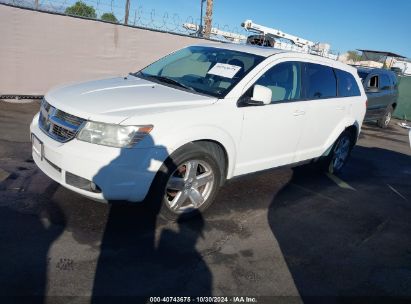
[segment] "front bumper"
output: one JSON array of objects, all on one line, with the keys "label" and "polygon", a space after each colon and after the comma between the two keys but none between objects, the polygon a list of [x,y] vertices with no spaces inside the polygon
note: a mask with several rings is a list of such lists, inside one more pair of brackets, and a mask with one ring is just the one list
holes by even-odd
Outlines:
[{"label": "front bumper", "polygon": [[[41,131],[38,125],[38,115],[35,115],[29,130],[42,142],[42,155],[36,151],[39,149],[32,149],[33,159],[38,167],[48,176],[65,187],[91,199],[103,202],[114,200],[124,200],[134,202],[143,201],[159,168],[168,155],[167,150],[162,147],[142,148],[122,149],[92,144],[74,139],[66,143],[61,143],[54,140]],[[94,183],[100,191],[95,192],[82,189],[74,185],[71,181],[66,179],[66,175],[72,176],[73,174],[78,177]]]}]

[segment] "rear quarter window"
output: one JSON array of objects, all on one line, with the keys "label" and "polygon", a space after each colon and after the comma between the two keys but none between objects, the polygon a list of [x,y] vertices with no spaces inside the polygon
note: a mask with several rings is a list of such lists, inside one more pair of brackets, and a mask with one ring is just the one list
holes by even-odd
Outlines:
[{"label": "rear quarter window", "polygon": [[361,96],[360,90],[356,81],[354,77],[351,73],[341,70],[337,69],[334,69],[335,72],[337,76],[338,90],[338,96],[341,97]]},{"label": "rear quarter window", "polygon": [[398,79],[396,75],[395,74],[391,74],[392,83],[394,88],[394,89],[398,89]]},{"label": "rear quarter window", "polygon": [[358,71],[358,74],[362,81],[363,83],[364,81],[367,77],[369,74],[369,73],[361,71]]},{"label": "rear quarter window", "polygon": [[383,73],[380,77],[380,82],[381,80],[380,86],[381,90],[390,90],[391,88],[391,84],[392,84],[388,75],[384,74]]},{"label": "rear quarter window", "polygon": [[337,96],[337,84],[334,72],[332,68],[330,67],[318,64],[306,63],[305,81],[306,93],[306,97],[309,99],[314,99],[331,98]]}]

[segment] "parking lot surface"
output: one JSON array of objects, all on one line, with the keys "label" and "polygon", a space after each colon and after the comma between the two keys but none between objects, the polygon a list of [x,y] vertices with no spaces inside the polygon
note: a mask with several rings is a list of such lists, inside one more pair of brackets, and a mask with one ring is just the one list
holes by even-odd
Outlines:
[{"label": "parking lot surface", "polygon": [[[331,303],[336,296],[411,297],[411,151],[407,131],[397,126],[395,120],[387,130],[378,129],[374,124],[364,124],[362,134],[345,169],[337,176],[323,174],[308,166],[293,168],[282,168],[243,177],[230,181],[222,188],[215,202],[203,216],[184,223],[166,223],[140,206],[121,204],[109,205],[91,201],[59,186],[37,169],[31,158],[31,147],[29,139],[29,124],[40,105],[36,102],[25,104],[12,104],[0,101],[0,251],[1,263],[0,280],[2,296],[34,295],[51,303],[68,296],[72,302],[97,302],[107,295],[139,296],[220,296],[259,296],[265,302],[282,299],[298,302],[317,302],[319,295]],[[137,298],[143,303],[146,298]]]}]

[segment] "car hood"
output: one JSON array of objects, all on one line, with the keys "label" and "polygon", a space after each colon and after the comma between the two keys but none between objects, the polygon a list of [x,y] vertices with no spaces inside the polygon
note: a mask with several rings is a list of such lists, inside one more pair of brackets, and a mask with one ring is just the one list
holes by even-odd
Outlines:
[{"label": "car hood", "polygon": [[218,100],[215,98],[184,91],[135,77],[131,76],[106,79],[87,82],[65,86],[53,89],[46,94],[45,98],[47,102],[58,109],[68,113],[88,120],[99,121],[118,124],[130,117],[158,112],[181,110],[188,108],[208,106]]}]

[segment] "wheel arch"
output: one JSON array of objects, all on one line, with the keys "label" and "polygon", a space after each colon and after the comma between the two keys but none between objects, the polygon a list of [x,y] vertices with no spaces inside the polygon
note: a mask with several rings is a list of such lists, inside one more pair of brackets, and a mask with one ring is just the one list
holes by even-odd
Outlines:
[{"label": "wheel arch", "polygon": [[225,168],[223,178],[226,179],[230,179],[233,175],[236,158],[236,146],[234,138],[228,133],[222,129],[211,126],[199,126],[190,129],[174,133],[162,138],[160,141],[161,145],[167,147],[169,154],[171,154],[186,145],[191,143],[203,145],[204,144],[208,145],[213,144],[221,150],[225,163]]},{"label": "wheel arch", "polygon": [[358,121],[353,119],[352,120],[350,119],[351,120],[346,120],[341,122],[334,130],[329,138],[327,142],[324,146],[324,152],[321,156],[328,156],[335,142],[343,132],[347,131],[350,132],[352,141],[353,142],[353,146],[355,145],[358,139],[360,131],[360,125]]},{"label": "wheel arch", "polygon": [[217,161],[220,162],[221,168],[220,166],[221,172],[220,170],[221,176],[221,180],[220,185],[223,185],[227,178],[229,164],[229,160],[227,152],[224,146],[219,142],[214,140],[208,139],[201,139],[203,140],[198,140],[191,142],[194,144],[202,146],[206,149],[209,150],[214,150],[213,154],[217,155]]},{"label": "wheel arch", "polygon": [[344,130],[350,133],[350,136],[352,141],[352,145],[353,147],[356,143],[358,139],[359,135],[359,129],[358,125],[354,124],[348,127]]}]

